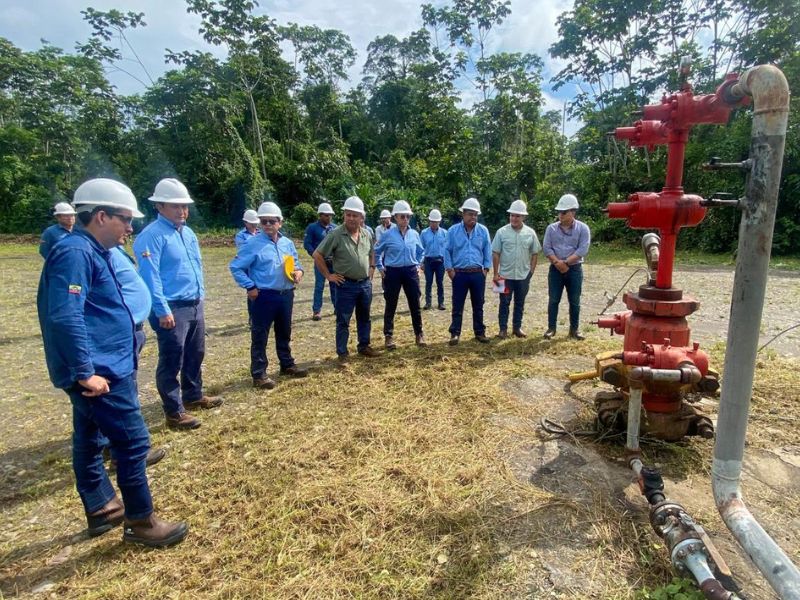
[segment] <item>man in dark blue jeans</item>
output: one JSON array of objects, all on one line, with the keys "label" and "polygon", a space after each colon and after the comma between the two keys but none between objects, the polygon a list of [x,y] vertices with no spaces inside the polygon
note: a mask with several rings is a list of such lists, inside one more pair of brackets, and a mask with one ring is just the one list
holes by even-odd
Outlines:
[{"label": "man in dark blue jeans", "polygon": [[425,304],[424,309],[429,310],[432,306],[432,288],[435,276],[437,291],[438,310],[445,310],[444,299],[444,254],[447,241],[447,230],[440,226],[442,218],[441,213],[438,209],[432,209],[428,215],[429,227],[421,231],[420,238],[425,251],[424,270],[426,282],[425,287]]},{"label": "man in dark blue jeans", "polygon": [[[306,228],[303,245],[310,257],[314,252],[321,242],[337,226],[332,222],[334,211],[329,203],[323,201],[318,208],[318,220],[311,224]],[[315,280],[312,304],[312,320],[317,321],[321,320],[321,313],[325,283],[325,279],[320,271],[314,267]],[[331,304],[335,307],[336,284],[330,283]],[[330,271],[332,265],[327,263]]]},{"label": "man in dark blue jeans", "polygon": [[582,263],[589,250],[591,238],[589,227],[575,218],[578,207],[577,198],[571,194],[565,194],[560,198],[556,208],[558,215],[558,221],[549,225],[545,232],[543,247],[544,253],[551,264],[548,274],[549,301],[548,306],[548,328],[544,335],[547,340],[556,334],[558,310],[564,288],[566,287],[569,305],[569,337],[578,340],[586,339],[579,331],[580,303],[583,276]]},{"label": "man in dark blue jeans", "polygon": [[[83,227],[54,247],[48,255],[40,280],[37,303],[48,371],[53,384],[67,393],[73,406],[73,467],[78,491],[84,506],[90,536],[99,536],[125,521],[123,541],[157,547],[167,546],[182,541],[189,530],[185,523],[168,523],[155,517],[145,469],[145,461],[150,445],[148,432],[141,413],[135,377],[137,365],[134,336],[135,322],[131,308],[127,305],[114,269],[109,250],[122,243],[132,231],[131,220],[141,216],[132,192],[120,182],[104,179],[86,181],[76,190],[75,199]],[[102,450],[108,440],[112,445],[117,463],[117,480],[124,503],[118,499],[103,464]]]}]

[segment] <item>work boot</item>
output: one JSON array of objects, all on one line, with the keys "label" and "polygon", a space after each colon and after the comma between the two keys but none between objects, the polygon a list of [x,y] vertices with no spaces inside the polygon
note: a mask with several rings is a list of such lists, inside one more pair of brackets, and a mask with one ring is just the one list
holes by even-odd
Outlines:
[{"label": "work boot", "polygon": [[520,329],[515,329],[517,330],[513,330],[513,335],[518,338],[527,338],[527,334],[524,331]]},{"label": "work boot", "polygon": [[321,313],[319,312],[315,312],[312,317],[312,321],[320,321],[321,319]]},{"label": "work boot", "polygon": [[550,339],[554,337],[556,333],[556,329],[547,329],[543,336],[546,339]]},{"label": "work boot", "polygon": [[432,304],[428,302],[423,306],[423,310],[429,310],[432,308]]},{"label": "work boot", "polygon": [[438,308],[438,310],[442,311],[446,310],[446,306],[443,304],[439,304],[437,308]]},{"label": "work boot", "polygon": [[481,343],[486,344],[490,343],[490,339],[488,337],[483,334],[476,334],[475,337],[476,340]]},{"label": "work boot", "polygon": [[449,342],[448,342],[450,346],[454,346],[458,345],[459,341],[459,335],[451,335]]},{"label": "work boot", "polygon": [[184,407],[189,410],[205,409],[206,410],[216,408],[222,405],[224,402],[223,398],[218,396],[207,396],[203,395],[200,399],[188,402],[184,402]]},{"label": "work boot", "polygon": [[297,378],[302,378],[307,377],[309,372],[308,369],[302,368],[296,365],[292,365],[292,366],[280,369],[280,374],[286,376]]},{"label": "work boot", "polygon": [[86,513],[87,521],[87,532],[90,537],[97,537],[107,532],[118,525],[122,523],[124,516],[124,504],[115,496],[99,510],[91,513]]},{"label": "work boot", "polygon": [[272,390],[276,385],[275,381],[265,375],[257,378],[253,378],[253,387],[260,389],[265,389]]},{"label": "work boot", "polygon": [[386,335],[385,338],[385,347],[386,349],[391,351],[396,349],[396,344],[393,339],[393,335]]},{"label": "work boot", "polygon": [[145,518],[134,520],[125,519],[125,523],[122,541],[152,547],[161,548],[170,546],[181,542],[186,536],[188,532],[188,525],[184,522],[171,523],[157,518],[154,513]]},{"label": "work boot", "polygon": [[348,366],[349,364],[349,354],[338,354],[337,357],[338,365],[343,368]]},{"label": "work boot", "polygon": [[185,412],[170,414],[166,415],[166,422],[168,427],[172,429],[183,430],[189,430],[199,428],[201,425],[201,421]]},{"label": "work boot", "polygon": [[577,329],[571,329],[569,333],[569,337],[578,341],[581,341],[585,339],[585,336],[580,333]]},{"label": "work boot", "polygon": [[415,336],[415,342],[417,346],[422,347],[426,347],[427,343],[424,337],[424,333],[420,333]]},{"label": "work boot", "polygon": [[[166,449],[162,447],[157,448],[151,448],[148,453],[145,459],[146,466],[151,466],[157,463],[165,457],[166,453]],[[117,460],[111,457],[110,464],[110,470],[113,471],[117,469]]]},{"label": "work boot", "polygon": [[358,353],[363,356],[370,358],[374,358],[380,356],[380,352],[371,347],[368,345],[358,350]]},{"label": "work boot", "polygon": [[502,339],[507,339],[508,337],[508,333],[506,329],[501,329],[497,335],[497,338]]}]

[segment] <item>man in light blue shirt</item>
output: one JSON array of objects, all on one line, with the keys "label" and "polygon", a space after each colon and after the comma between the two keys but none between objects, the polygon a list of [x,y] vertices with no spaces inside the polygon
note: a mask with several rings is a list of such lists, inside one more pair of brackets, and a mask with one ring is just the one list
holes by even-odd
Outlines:
[{"label": "man in light blue shirt", "polygon": [[453,289],[451,325],[449,329],[451,336],[449,345],[458,345],[461,332],[464,305],[469,292],[473,316],[473,329],[476,340],[482,343],[489,343],[483,318],[483,307],[485,296],[486,275],[492,263],[491,244],[488,229],[476,221],[480,212],[480,205],[476,198],[467,198],[459,209],[463,217],[462,222],[453,226],[448,232],[445,250],[445,269],[452,282]]},{"label": "man in light blue shirt", "polygon": [[384,283],[385,297],[384,327],[385,347],[393,351],[396,347],[393,337],[394,319],[401,288],[405,293],[410,313],[417,346],[426,346],[423,331],[420,302],[419,268],[424,256],[424,250],[418,233],[409,226],[412,211],[408,202],[400,200],[394,203],[392,214],[396,221],[396,226],[383,233],[381,240],[375,247],[376,264]]},{"label": "man in light blue shirt", "polygon": [[428,215],[429,227],[423,230],[420,237],[425,252],[424,269],[426,282],[425,289],[425,311],[432,307],[432,287],[435,276],[437,290],[438,310],[445,310],[444,299],[444,289],[443,282],[445,270],[444,263],[444,257],[447,240],[447,230],[439,226],[442,219],[441,212],[437,209],[432,209]]},{"label": "man in light blue shirt", "polygon": [[492,245],[493,259],[493,281],[496,285],[503,284],[504,292],[500,294],[498,319],[499,323],[499,339],[508,338],[507,330],[510,305],[513,297],[514,307],[512,326],[513,336],[520,338],[528,337],[522,329],[522,323],[525,299],[529,290],[530,281],[535,269],[541,247],[535,231],[523,223],[528,213],[525,201],[515,200],[508,209],[509,223],[498,230],[495,234]]},{"label": "man in light blue shirt", "polygon": [[569,303],[570,337],[577,340],[586,339],[579,331],[580,301],[583,280],[582,265],[584,257],[588,254],[591,238],[590,227],[574,218],[579,207],[577,198],[571,194],[565,194],[560,199],[555,209],[558,213],[558,221],[549,225],[546,229],[543,244],[544,253],[551,264],[548,274],[548,289],[549,293],[548,312],[548,328],[544,335],[547,340],[556,334],[558,310],[564,289],[566,288]]},{"label": "man in light blue shirt", "polygon": [[240,249],[229,265],[230,270],[237,284],[247,290],[248,297],[252,303],[251,320],[251,373],[254,387],[268,389],[275,388],[275,382],[267,374],[268,363],[266,349],[270,329],[274,327],[276,350],[280,363],[280,374],[295,377],[305,377],[309,371],[296,365],[290,349],[292,315],[295,286],[302,280],[303,272],[296,248],[292,240],[280,234],[280,230],[283,219],[281,209],[274,202],[263,202],[258,211],[262,232]]},{"label": "man in light blue shirt", "polygon": [[393,226],[391,219],[392,215],[390,211],[386,209],[381,211],[379,218],[380,223],[375,229],[375,240],[376,244],[380,242],[384,233],[388,232]]},{"label": "man in light blue shirt", "polygon": [[205,351],[204,288],[202,260],[197,236],[186,224],[192,200],[185,186],[179,180],[168,178],[160,181],[149,200],[154,202],[159,214],[137,237],[133,246],[142,278],[151,292],[152,308],[149,321],[157,336],[159,351],[159,358],[156,374],[156,386],[162,401],[168,427],[179,429],[195,429],[201,425],[199,420],[187,414],[186,409],[212,409],[224,403],[221,398],[204,396],[202,382],[202,363]]},{"label": "man in light blue shirt", "polygon": [[244,225],[243,229],[236,233],[234,237],[234,242],[236,247],[239,248],[258,234],[258,227],[259,221],[256,210],[248,209],[243,213],[243,221]]},{"label": "man in light blue shirt", "polygon": [[42,233],[39,248],[39,252],[42,257],[46,259],[49,252],[53,245],[72,232],[76,218],[76,213],[72,206],[66,202],[58,202],[54,208],[54,213],[57,223],[46,228]]},{"label": "man in light blue shirt", "polygon": [[[322,241],[337,226],[332,222],[335,213],[331,205],[324,201],[318,207],[318,220],[308,225],[305,231],[303,246],[310,257]],[[315,281],[312,305],[312,321],[321,321],[321,311],[323,303],[323,296],[325,285],[325,279],[320,271],[314,266]],[[331,301],[335,309],[336,284],[329,284]],[[332,265],[328,260],[328,269],[332,270]]]}]

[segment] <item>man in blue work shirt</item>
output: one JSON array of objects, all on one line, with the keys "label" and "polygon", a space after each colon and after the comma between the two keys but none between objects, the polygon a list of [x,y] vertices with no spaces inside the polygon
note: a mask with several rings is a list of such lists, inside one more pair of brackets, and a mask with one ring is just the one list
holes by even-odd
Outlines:
[{"label": "man in blue work shirt", "polygon": [[[281,374],[296,377],[305,377],[309,371],[297,366],[291,352],[290,346],[294,288],[301,281],[303,273],[295,245],[288,237],[281,236],[282,212],[274,202],[264,202],[258,209],[262,232],[239,251],[228,267],[239,286],[247,290],[248,297],[253,304],[251,315],[251,372],[254,388],[274,389],[275,383],[267,374],[268,363],[266,349],[270,328],[274,327],[276,350],[279,360]],[[287,264],[292,265],[291,274],[287,269]]]},{"label": "man in blue work shirt", "polygon": [[444,287],[443,283],[445,270],[444,263],[444,256],[447,239],[447,230],[439,226],[443,217],[438,209],[432,209],[428,215],[429,227],[423,230],[420,237],[425,252],[424,269],[426,282],[425,287],[425,311],[432,307],[432,288],[435,276],[437,290],[438,310],[445,310],[444,299]]},{"label": "man in blue work shirt", "polygon": [[412,211],[408,202],[400,200],[394,203],[392,214],[396,221],[396,226],[383,233],[381,240],[375,248],[376,265],[384,282],[385,298],[384,324],[385,346],[387,350],[394,350],[396,346],[393,337],[394,320],[401,287],[405,294],[410,313],[417,346],[426,346],[423,331],[420,303],[419,269],[424,256],[424,250],[418,233],[409,227]]},{"label": "man in blue work shirt", "polygon": [[[189,529],[185,523],[169,523],[155,517],[145,469],[145,459],[149,449],[149,435],[140,410],[135,375],[137,364],[134,337],[134,317],[121,292],[110,253],[132,231],[131,220],[141,216],[132,192],[121,183],[106,179],[94,179],[84,183],[76,190],[75,199],[79,206],[82,227],[61,241],[48,255],[40,281],[37,303],[48,371],[54,385],[65,390],[73,406],[73,466],[77,488],[85,509],[89,536],[100,536],[125,520],[123,541],[157,547],[167,546],[182,541]],[[102,451],[106,437],[112,445],[117,463],[117,480],[124,503],[118,499],[103,464]]]},{"label": "man in blue work shirt", "polygon": [[234,242],[236,247],[239,248],[248,241],[258,234],[258,227],[259,221],[256,210],[248,209],[243,213],[243,221],[244,225],[243,229],[236,233],[234,237]]},{"label": "man in blue work shirt", "polygon": [[390,211],[386,209],[381,211],[379,218],[379,225],[375,229],[375,238],[376,244],[380,242],[384,233],[388,232],[393,226],[391,221],[392,215]]},{"label": "man in blue work shirt", "polygon": [[462,222],[455,225],[449,230],[445,250],[445,269],[452,283],[453,288],[451,325],[449,329],[451,336],[449,345],[458,345],[461,332],[464,303],[469,292],[472,307],[473,329],[476,340],[482,343],[489,343],[483,318],[483,308],[485,296],[486,275],[492,263],[491,243],[488,230],[484,225],[477,223],[477,216],[481,214],[479,202],[474,198],[467,198],[459,209],[462,214]]},{"label": "man in blue work shirt", "polygon": [[591,238],[590,227],[574,218],[579,207],[577,198],[571,194],[564,194],[554,209],[558,212],[558,220],[546,228],[543,243],[544,254],[551,263],[548,274],[548,327],[543,337],[550,340],[556,333],[558,311],[564,288],[566,288],[569,306],[569,318],[570,324],[569,337],[578,340],[586,339],[579,331],[580,303],[583,276],[582,269],[583,258],[588,254]]},{"label": "man in blue work shirt", "polygon": [[46,259],[49,252],[53,245],[71,233],[75,223],[75,217],[76,213],[72,206],[66,202],[58,202],[54,208],[54,213],[57,223],[46,228],[43,232],[40,239],[39,252],[42,257]]},{"label": "man in blue work shirt", "polygon": [[[310,257],[322,241],[336,226],[332,221],[335,213],[329,203],[323,201],[318,208],[318,220],[306,227],[303,246]],[[325,283],[325,279],[318,268],[314,266],[315,281],[312,305],[312,320],[317,321],[321,320],[321,312]],[[331,303],[335,306],[335,300],[336,288],[335,284],[330,284]],[[332,265],[328,261],[328,269],[332,270]]]},{"label": "man in blue work shirt", "polygon": [[193,231],[186,225],[191,199],[185,186],[179,180],[168,178],[160,181],[149,200],[154,202],[159,214],[136,238],[133,248],[139,264],[140,274],[150,290],[153,305],[149,320],[151,326],[156,333],[159,347],[159,358],[156,373],[156,386],[161,398],[168,426],[177,429],[193,429],[200,426],[200,421],[186,413],[186,409],[211,409],[223,404],[222,398],[205,396],[202,387],[202,363],[205,351],[204,288],[202,262],[198,240]]}]

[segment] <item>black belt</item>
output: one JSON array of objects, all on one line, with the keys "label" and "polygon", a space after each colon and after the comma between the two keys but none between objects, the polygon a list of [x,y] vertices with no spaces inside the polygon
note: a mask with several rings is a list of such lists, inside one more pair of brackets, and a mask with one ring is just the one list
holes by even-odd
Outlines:
[{"label": "black belt", "polygon": [[196,306],[200,304],[202,300],[201,298],[190,300],[178,300],[168,301],[168,305],[180,308],[181,307],[191,307]]},{"label": "black belt", "polygon": [[443,261],[443,257],[439,256],[435,257],[425,257],[426,262],[427,261],[436,262],[441,262]]},{"label": "black belt", "polygon": [[357,283],[361,283],[366,281],[369,279],[366,277],[361,279],[357,279],[346,277],[344,277],[345,280],[349,282]]},{"label": "black belt", "polygon": [[474,268],[454,268],[455,272],[460,273],[475,273],[482,272],[485,270],[481,267],[478,267]]},{"label": "black belt", "polygon": [[294,288],[281,289],[265,288],[258,288],[259,292],[268,292],[282,295],[294,291]]}]

